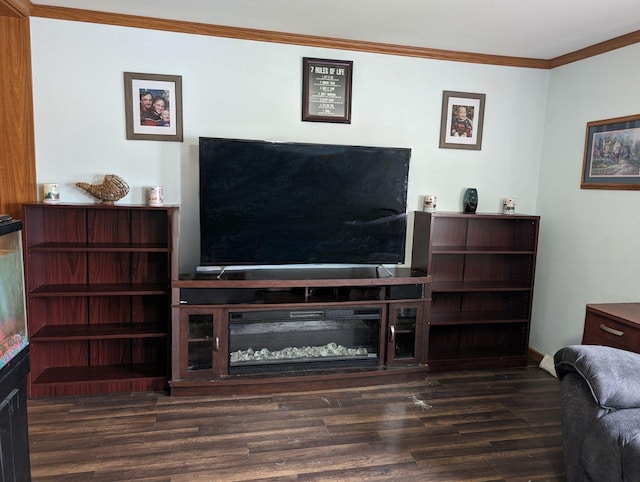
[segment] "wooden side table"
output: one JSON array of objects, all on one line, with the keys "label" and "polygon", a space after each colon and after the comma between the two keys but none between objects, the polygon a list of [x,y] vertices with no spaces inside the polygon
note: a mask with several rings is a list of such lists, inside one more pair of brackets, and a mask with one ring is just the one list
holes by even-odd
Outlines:
[{"label": "wooden side table", "polygon": [[640,352],[640,303],[610,303],[608,304],[587,304],[585,322],[582,344],[593,344],[609,346],[635,352]]}]

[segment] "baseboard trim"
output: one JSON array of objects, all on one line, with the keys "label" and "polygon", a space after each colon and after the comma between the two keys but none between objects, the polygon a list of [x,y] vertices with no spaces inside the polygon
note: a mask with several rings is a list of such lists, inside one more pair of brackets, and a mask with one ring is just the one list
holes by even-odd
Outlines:
[{"label": "baseboard trim", "polygon": [[529,357],[537,362],[541,362],[545,355],[529,347],[528,350]]}]

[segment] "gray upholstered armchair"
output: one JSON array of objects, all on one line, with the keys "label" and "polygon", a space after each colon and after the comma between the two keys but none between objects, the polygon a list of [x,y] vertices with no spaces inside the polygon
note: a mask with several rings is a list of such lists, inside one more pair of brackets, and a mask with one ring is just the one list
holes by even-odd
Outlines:
[{"label": "gray upholstered armchair", "polygon": [[640,481],[640,354],[603,346],[576,345],[563,348],[556,353],[554,357],[556,371],[561,382],[561,412],[565,467],[568,482],[589,481],[599,482]]}]

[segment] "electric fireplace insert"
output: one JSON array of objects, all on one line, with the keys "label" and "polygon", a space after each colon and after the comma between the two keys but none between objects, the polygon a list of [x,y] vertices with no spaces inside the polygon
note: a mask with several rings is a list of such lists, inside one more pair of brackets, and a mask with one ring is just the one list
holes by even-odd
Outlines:
[{"label": "electric fireplace insert", "polygon": [[229,316],[229,375],[269,373],[336,368],[352,368],[378,366],[380,357],[380,332],[382,316],[382,309],[378,307],[352,307],[348,308],[232,312]]}]

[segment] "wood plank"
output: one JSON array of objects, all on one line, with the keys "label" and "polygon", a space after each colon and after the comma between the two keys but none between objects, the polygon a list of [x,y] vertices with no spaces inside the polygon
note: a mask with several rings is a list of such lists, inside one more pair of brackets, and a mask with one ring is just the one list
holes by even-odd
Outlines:
[{"label": "wood plank", "polygon": [[31,9],[31,2],[28,0],[0,0],[0,16],[21,17],[28,17],[30,13]]},{"label": "wood plank", "polygon": [[32,480],[82,480],[231,481],[235,480],[328,481],[404,480],[409,481],[563,481],[564,477],[560,423],[560,382],[533,364],[526,367],[435,373],[421,379],[397,384],[278,394],[172,397],[156,392],[32,399],[28,401]]},{"label": "wood plank", "polygon": [[30,336],[30,342],[44,341],[43,342],[97,339],[120,339],[166,337],[168,336],[166,330],[162,324],[142,323],[101,323],[99,324],[78,324],[56,325],[47,325]]},{"label": "wood plank", "polygon": [[3,95],[3,100],[0,104],[0,116],[4,121],[0,130],[0,135],[2,176],[0,176],[0,213],[8,213],[16,219],[22,219],[22,203],[36,201],[35,142],[33,111],[30,40],[30,26],[28,14],[29,5],[23,0],[2,0],[0,7],[0,15],[13,15],[0,17],[0,91]]},{"label": "wood plank", "polygon": [[162,367],[158,367],[154,365],[141,365],[85,366],[55,367],[46,369],[37,379],[32,382],[35,384],[51,384],[55,385],[66,384],[99,382],[100,383],[112,380],[120,381],[129,380],[136,380],[142,378],[164,378]]}]

